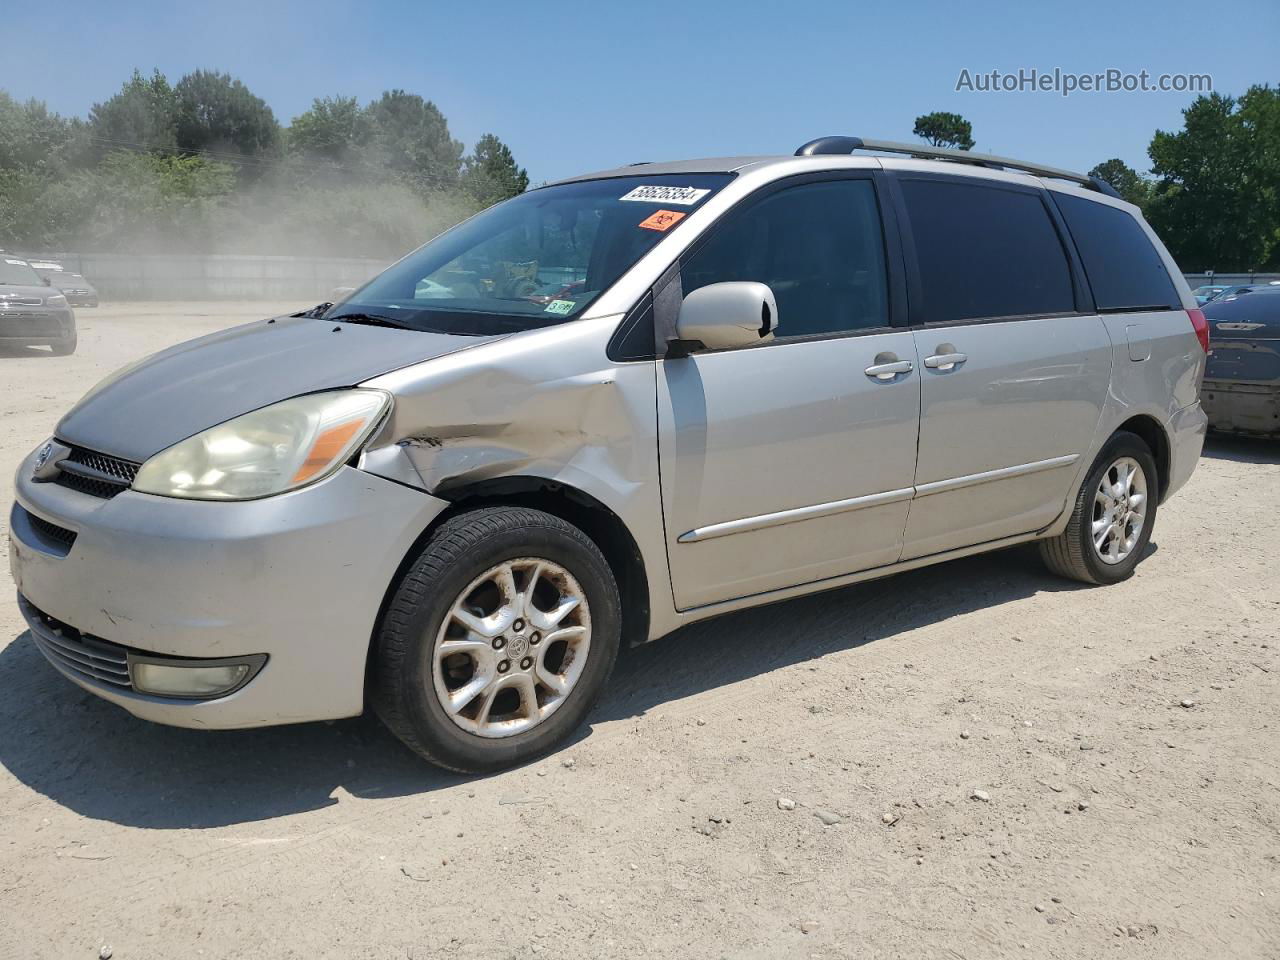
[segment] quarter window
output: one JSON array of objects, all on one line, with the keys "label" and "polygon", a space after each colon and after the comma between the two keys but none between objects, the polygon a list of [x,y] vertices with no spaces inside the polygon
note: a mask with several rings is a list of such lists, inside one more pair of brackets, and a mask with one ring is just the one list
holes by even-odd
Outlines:
[{"label": "quarter window", "polygon": [[1128,211],[1105,204],[1065,194],[1057,193],[1055,199],[1076,245],[1099,311],[1182,309],[1180,299],[1162,259],[1144,229]]},{"label": "quarter window", "polygon": [[926,322],[953,322],[973,319],[1072,313],[1075,309],[1073,287],[1065,250],[1039,194],[974,183],[936,180],[902,180],[901,185],[912,233],[923,292],[922,312]]},{"label": "quarter window", "polygon": [[680,268],[683,293],[714,283],[729,281],[757,281],[769,285],[778,305],[778,338],[845,333],[889,325],[884,243],[874,185],[867,178],[808,183],[783,189],[730,216]]}]

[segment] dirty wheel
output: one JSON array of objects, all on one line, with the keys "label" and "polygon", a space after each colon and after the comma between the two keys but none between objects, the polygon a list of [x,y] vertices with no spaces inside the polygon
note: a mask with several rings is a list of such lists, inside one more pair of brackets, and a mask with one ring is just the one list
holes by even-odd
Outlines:
[{"label": "dirty wheel", "polygon": [[1041,555],[1048,567],[1058,575],[1094,584],[1116,583],[1131,576],[1149,541],[1156,514],[1158,482],[1154,459],[1146,443],[1134,434],[1119,431],[1103,448],[1078,493],[1072,515],[1064,532],[1057,537],[1040,542]]},{"label": "dirty wheel", "polygon": [[488,771],[521,762],[555,746],[578,726],[603,687],[617,654],[620,631],[619,597],[612,573],[596,545],[575,527],[552,515],[523,508],[485,508],[450,519],[431,537],[394,592],[376,639],[376,709],[384,721],[411,748],[440,765],[466,772]]},{"label": "dirty wheel", "polygon": [[55,356],[65,356],[72,355],[76,351],[78,338],[76,331],[73,330],[63,338],[50,344],[52,354]]}]

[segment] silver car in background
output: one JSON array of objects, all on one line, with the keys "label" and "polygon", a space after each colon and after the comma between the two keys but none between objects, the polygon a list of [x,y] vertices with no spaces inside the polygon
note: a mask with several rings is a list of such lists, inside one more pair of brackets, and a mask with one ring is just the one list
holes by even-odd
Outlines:
[{"label": "silver car in background", "polygon": [[1034,540],[1052,571],[1091,584],[1127,579],[1145,552],[1160,505],[1191,476],[1207,429],[1199,398],[1207,342],[1204,320],[1171,259],[1136,210],[1102,183],[1060,169],[841,136],[808,143],[793,156],[636,165],[532,190],[447,231],[326,311],[244,325],[172,348],[123,370],[91,390],[19,468],[10,562],[34,642],[69,679],[141,717],[204,730],[355,716],[368,704],[422,757],[461,771],[495,770],[553,748],[587,717],[623,644],[644,643],[697,619]]}]

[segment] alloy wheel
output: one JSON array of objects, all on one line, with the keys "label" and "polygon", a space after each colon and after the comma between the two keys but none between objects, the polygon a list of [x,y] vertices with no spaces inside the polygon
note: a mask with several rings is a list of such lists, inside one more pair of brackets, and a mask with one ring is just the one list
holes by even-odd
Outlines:
[{"label": "alloy wheel", "polygon": [[433,656],[433,678],[436,695],[447,716],[459,727],[483,738],[502,738],[525,732],[545,720],[566,700],[582,674],[590,650],[591,630],[589,605],[582,587],[564,567],[543,558],[523,558],[501,562],[476,578],[457,596],[437,635]]},{"label": "alloy wheel", "polygon": [[1114,462],[1104,473],[1095,493],[1091,530],[1091,538],[1095,552],[1103,562],[1112,565],[1120,563],[1129,557],[1139,541],[1146,519],[1148,490],[1145,474],[1140,464],[1133,457],[1122,457]]}]

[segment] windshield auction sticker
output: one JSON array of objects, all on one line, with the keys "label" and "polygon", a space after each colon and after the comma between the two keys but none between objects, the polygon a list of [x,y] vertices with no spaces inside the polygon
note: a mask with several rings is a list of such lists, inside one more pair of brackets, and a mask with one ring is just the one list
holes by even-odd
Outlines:
[{"label": "windshield auction sticker", "polygon": [[674,225],[687,215],[683,212],[664,210],[659,210],[637,225],[641,228],[664,232]]},{"label": "windshield auction sticker", "polygon": [[556,299],[547,304],[544,312],[562,315],[566,315],[570,313],[576,305],[575,301],[570,300]]},{"label": "windshield auction sticker", "polygon": [[623,201],[647,202],[690,206],[695,204],[712,191],[708,189],[689,187],[650,185],[637,187],[619,199]]}]

